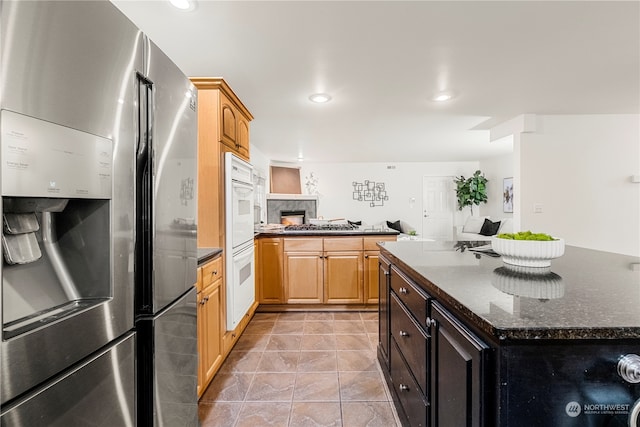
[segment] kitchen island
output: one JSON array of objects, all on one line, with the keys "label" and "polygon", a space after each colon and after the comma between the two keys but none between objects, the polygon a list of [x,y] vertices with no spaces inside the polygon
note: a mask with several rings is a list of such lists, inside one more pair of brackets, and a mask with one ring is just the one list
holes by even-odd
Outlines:
[{"label": "kitchen island", "polygon": [[640,354],[640,258],[567,246],[564,256],[552,261],[550,269],[535,269],[509,266],[477,247],[490,242],[402,242],[382,242],[380,257],[380,335],[378,356],[400,416],[407,426],[640,426],[640,358]]},{"label": "kitchen island", "polygon": [[259,304],[258,311],[325,310],[377,310],[378,298],[378,241],[395,241],[398,235],[397,231],[345,229],[336,230],[326,229],[311,229],[290,231],[282,230],[262,230],[256,236],[256,293]]}]

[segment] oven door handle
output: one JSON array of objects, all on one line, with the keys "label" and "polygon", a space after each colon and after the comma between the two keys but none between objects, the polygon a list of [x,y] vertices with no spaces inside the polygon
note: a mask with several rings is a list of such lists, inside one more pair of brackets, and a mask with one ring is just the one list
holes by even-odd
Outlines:
[{"label": "oven door handle", "polygon": [[246,259],[252,259],[254,254],[254,248],[253,243],[241,249],[234,253],[232,258],[234,262],[239,261],[243,261]]},{"label": "oven door handle", "polygon": [[245,189],[253,191],[254,190],[254,186],[253,185],[237,181],[233,181],[232,184],[232,185],[234,189],[239,188]]}]

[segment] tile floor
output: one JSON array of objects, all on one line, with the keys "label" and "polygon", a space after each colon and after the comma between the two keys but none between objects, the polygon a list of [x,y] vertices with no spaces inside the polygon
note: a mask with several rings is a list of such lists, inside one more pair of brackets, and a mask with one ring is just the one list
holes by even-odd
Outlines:
[{"label": "tile floor", "polygon": [[400,426],[376,358],[377,334],[377,312],[288,312],[284,313],[257,313],[200,400],[199,409],[202,427],[264,427],[268,426],[297,427],[334,426],[353,427],[391,427]]}]

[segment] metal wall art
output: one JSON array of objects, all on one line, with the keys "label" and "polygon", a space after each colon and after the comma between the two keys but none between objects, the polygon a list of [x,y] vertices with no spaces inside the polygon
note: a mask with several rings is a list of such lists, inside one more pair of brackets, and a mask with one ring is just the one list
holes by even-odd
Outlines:
[{"label": "metal wall art", "polygon": [[389,198],[385,189],[385,184],[381,182],[377,182],[366,180],[363,183],[353,182],[353,199],[360,201],[368,201],[370,207],[380,206],[384,206],[384,201],[387,201]]}]

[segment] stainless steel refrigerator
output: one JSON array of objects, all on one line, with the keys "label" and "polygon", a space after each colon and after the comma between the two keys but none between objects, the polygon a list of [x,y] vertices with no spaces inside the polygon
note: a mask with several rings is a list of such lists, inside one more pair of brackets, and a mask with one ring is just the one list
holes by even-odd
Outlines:
[{"label": "stainless steel refrigerator", "polygon": [[195,284],[196,272],[196,92],[187,78],[154,44],[109,1],[1,1],[0,6],[0,143],[2,231],[1,297],[2,339],[0,346],[0,426],[74,426],[197,425],[197,373]]}]

